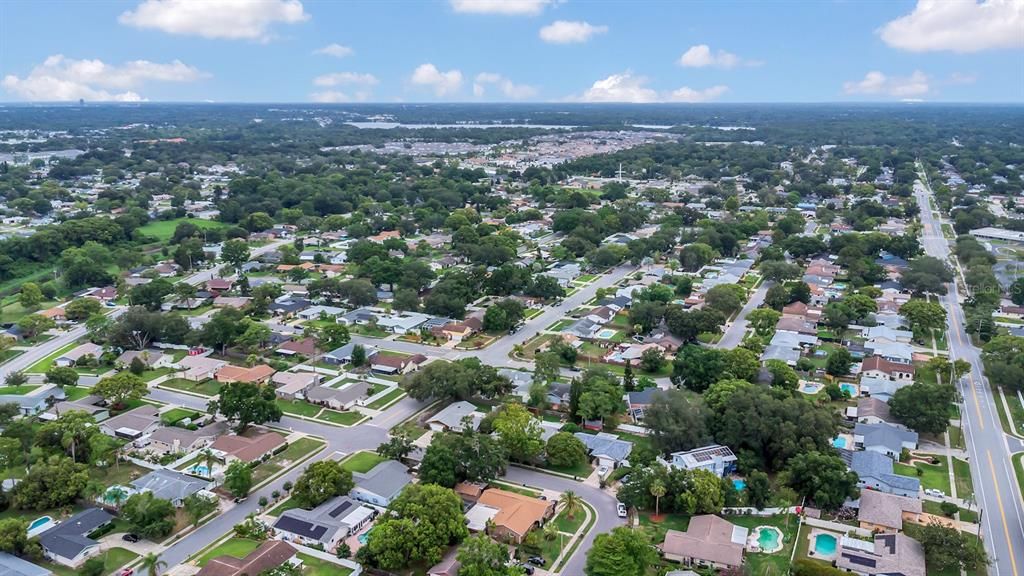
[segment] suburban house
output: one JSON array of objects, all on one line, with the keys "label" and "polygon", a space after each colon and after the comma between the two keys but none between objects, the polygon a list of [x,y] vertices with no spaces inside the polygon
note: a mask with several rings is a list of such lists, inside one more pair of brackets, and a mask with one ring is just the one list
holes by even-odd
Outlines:
[{"label": "suburban house", "polygon": [[457,558],[459,549],[458,547],[451,547],[440,562],[431,567],[427,572],[427,576],[458,576],[461,565]]},{"label": "suburban house", "polygon": [[424,314],[413,312],[404,312],[395,314],[382,316],[377,319],[377,326],[386,331],[396,334],[409,334],[418,333],[421,326],[429,320],[430,316]]},{"label": "suburban house", "polygon": [[366,473],[353,472],[354,487],[350,492],[350,496],[354,499],[380,507],[387,507],[402,491],[413,480],[405,464],[392,460],[388,460],[379,463]]},{"label": "suburban house", "polygon": [[748,534],[748,529],[733,524],[715,515],[699,515],[691,518],[686,531],[668,530],[664,541],[659,547],[665,559],[681,563],[685,565],[720,569],[741,567],[743,563],[743,554]]},{"label": "suburban house", "polygon": [[115,364],[125,367],[129,367],[136,358],[148,369],[152,370],[170,365],[172,357],[158,350],[145,350],[141,351],[129,350],[124,352],[116,359]]},{"label": "suburban house", "polygon": [[146,450],[158,455],[190,453],[204,448],[228,430],[227,422],[219,421],[195,430],[191,430],[177,426],[167,426],[159,428],[150,434]]},{"label": "suburban house", "polygon": [[[531,529],[542,526],[549,519],[554,516],[556,502],[552,500],[545,500],[508,491],[493,488],[484,491],[467,514],[468,518],[480,518],[487,517],[493,524],[490,534],[494,537],[519,544]],[[471,530],[480,526],[471,520]],[[486,525],[486,520],[482,523]]]},{"label": "suburban house", "polygon": [[458,342],[470,337],[480,331],[483,326],[482,321],[477,318],[467,318],[461,322],[451,322],[439,327],[432,328],[431,333],[435,336],[442,339]]},{"label": "suburban house", "polygon": [[914,377],[914,365],[890,361],[879,356],[870,356],[863,361],[861,371],[862,377],[885,379],[897,381],[905,381],[912,382]]},{"label": "suburban house", "polygon": [[337,496],[311,510],[296,508],[284,511],[274,524],[273,527],[278,538],[308,546],[321,545],[326,550],[331,551],[345,538],[357,532],[377,515],[377,511],[346,496]]},{"label": "suburban house", "polygon": [[926,562],[923,546],[917,541],[902,534],[880,534],[875,536],[873,543],[845,536],[841,538],[835,563],[836,567],[846,571],[870,576],[898,574],[904,576],[926,576]]},{"label": "suburban house", "polygon": [[215,373],[215,378],[218,382],[225,383],[241,382],[262,384],[269,380],[272,375],[276,372],[273,368],[265,364],[260,364],[250,367],[243,367],[227,364],[218,369]]},{"label": "suburban house", "polygon": [[288,356],[295,355],[300,355],[306,357],[313,357],[317,351],[316,348],[316,340],[312,338],[303,338],[296,340],[290,340],[277,347],[276,352],[280,354]]},{"label": "suburban house", "polygon": [[913,450],[917,448],[918,440],[918,433],[885,423],[875,424],[863,424],[857,423],[854,429],[854,441],[855,447],[868,451],[877,452],[898,460],[903,449]]},{"label": "suburban house", "polygon": [[341,388],[337,388],[319,385],[311,388],[305,393],[307,401],[336,410],[347,410],[358,404],[358,402],[366,398],[369,390],[369,383],[365,381],[355,381]]},{"label": "suburban house", "polygon": [[471,419],[471,427],[475,430],[478,426],[482,415],[477,412],[474,405],[465,401],[459,401],[449,405],[427,420],[426,423],[430,429],[436,432],[445,432],[449,431],[460,432],[464,431],[464,425],[463,420],[467,418]]},{"label": "suburban house", "polygon": [[203,356],[194,355],[196,356],[187,356],[178,362],[178,367],[181,372],[180,376],[185,379],[197,382],[213,378],[215,373],[227,362]]},{"label": "suburban house", "polygon": [[59,400],[66,397],[63,389],[57,387],[52,385],[46,385],[51,387],[51,389],[37,392],[31,396],[10,394],[0,395],[0,404],[17,404],[20,412],[23,416],[28,416],[38,414],[47,409],[52,401]]},{"label": "suburban house", "polygon": [[302,560],[296,559],[296,549],[286,542],[274,539],[265,541],[243,558],[238,558],[228,555],[217,556],[207,561],[204,565],[195,576],[242,576],[260,574],[287,564],[298,564]]},{"label": "suburban house", "polygon": [[5,576],[52,576],[53,573],[49,570],[13,555],[6,552],[0,552],[0,575]]},{"label": "suburban house", "polygon": [[668,466],[692,471],[700,469],[709,471],[720,477],[724,477],[734,471],[736,467],[737,458],[728,446],[716,445],[711,445],[689,451],[671,453],[669,461],[659,460]]},{"label": "suburban house", "polygon": [[645,410],[653,403],[655,399],[661,396],[664,391],[656,387],[652,387],[639,391],[628,392],[623,396],[628,406],[628,412],[635,422],[643,421]]},{"label": "suburban house", "polygon": [[92,356],[97,358],[101,355],[103,350],[101,346],[90,342],[86,342],[60,355],[53,361],[53,365],[57,367],[70,367],[74,365],[85,356]]},{"label": "suburban house", "polygon": [[615,435],[602,432],[595,434],[590,434],[578,432],[573,435],[580,440],[587,448],[589,457],[600,466],[607,466],[614,469],[627,460],[633,448],[632,442],[621,440]]},{"label": "suburban house", "polygon": [[94,418],[94,421],[101,422],[109,418],[109,410],[107,406],[99,406],[104,402],[101,397],[94,395],[89,395],[72,401],[61,401],[56,403],[48,410],[40,415],[40,419],[45,420],[53,420],[70,411],[80,411],[85,412]]},{"label": "suburban house", "polygon": [[898,342],[908,344],[912,341],[913,332],[906,330],[897,329],[883,325],[867,327],[862,329],[862,337],[866,340],[881,342]]},{"label": "suburban house", "polygon": [[917,522],[922,512],[922,503],[920,499],[901,496],[873,490],[866,490],[861,493],[859,503],[858,520],[860,527],[868,530],[882,532],[897,532],[902,530],[904,521]]},{"label": "suburban house", "polygon": [[207,489],[210,481],[202,480],[170,469],[156,469],[130,483],[133,493],[151,492],[154,497],[170,501],[176,507],[181,507],[185,498],[191,495]]},{"label": "suburban house", "polygon": [[875,490],[894,495],[917,498],[920,492],[920,482],[919,478],[893,474],[893,460],[881,453],[864,451],[851,453],[850,469],[858,475],[858,486],[863,489]]},{"label": "suburban house", "polygon": [[43,532],[39,538],[45,556],[49,559],[60,564],[74,568],[83,563],[85,559],[99,551],[100,543],[87,537],[90,533],[112,521],[114,517],[102,509],[96,508],[91,508],[80,512]]},{"label": "suburban house", "polygon": [[401,356],[376,354],[370,362],[370,366],[373,371],[384,374],[404,374],[417,369],[421,364],[427,360],[425,356],[418,354],[407,356]]},{"label": "suburban house", "polygon": [[886,377],[879,377],[862,375],[859,383],[861,395],[873,397],[886,403],[894,395],[896,391],[913,383],[912,379],[893,380]]},{"label": "suburban house", "polygon": [[271,383],[275,388],[276,396],[289,400],[300,398],[304,398],[307,391],[318,384],[322,379],[322,375],[308,372],[278,372],[271,377]]},{"label": "suburban house", "polygon": [[134,409],[110,418],[99,424],[100,431],[109,436],[131,440],[135,440],[152,432],[161,426],[161,420],[156,406],[145,404]]},{"label": "suburban house", "polygon": [[862,397],[857,399],[857,405],[855,409],[855,417],[857,422],[868,424],[878,424],[883,423],[896,424],[896,420],[891,414],[890,408],[887,402],[874,397]]},{"label": "suburban house", "polygon": [[[351,363],[353,351],[358,344],[351,342],[324,355],[322,360],[330,364],[334,364],[339,365]],[[372,346],[364,346],[365,354],[367,360],[371,360],[377,353],[377,349]]]},{"label": "suburban house", "polygon": [[273,431],[269,431],[250,436],[242,436],[233,434],[221,436],[215,440],[211,447],[211,451],[227,465],[235,461],[240,461],[246,463],[253,463],[273,454],[278,449],[284,447],[287,443],[283,435]]}]

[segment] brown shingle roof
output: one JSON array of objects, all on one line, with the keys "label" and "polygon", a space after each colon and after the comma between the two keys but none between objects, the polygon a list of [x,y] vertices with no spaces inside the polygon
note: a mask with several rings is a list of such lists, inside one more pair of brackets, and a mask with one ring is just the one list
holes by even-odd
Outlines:
[{"label": "brown shingle roof", "polygon": [[742,566],[744,545],[734,541],[735,525],[715,515],[700,515],[692,517],[686,532],[669,530],[661,547],[664,553],[681,558],[692,558],[723,565]]},{"label": "brown shingle roof", "polygon": [[255,576],[266,570],[278,567],[284,564],[296,554],[296,550],[289,544],[280,540],[269,540],[264,542],[258,547],[242,559],[224,555],[213,558],[198,572],[197,576],[238,576],[242,575]]}]

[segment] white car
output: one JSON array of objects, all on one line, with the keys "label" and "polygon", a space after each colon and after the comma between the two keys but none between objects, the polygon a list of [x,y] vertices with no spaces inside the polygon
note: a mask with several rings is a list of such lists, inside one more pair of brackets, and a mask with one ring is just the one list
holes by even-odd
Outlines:
[{"label": "white car", "polygon": [[600,478],[604,478],[608,475],[609,471],[608,465],[607,467],[603,465],[597,468],[597,473]]},{"label": "white car", "polygon": [[619,502],[617,504],[617,513],[618,517],[623,518],[627,518],[627,511],[626,507],[623,503]]}]

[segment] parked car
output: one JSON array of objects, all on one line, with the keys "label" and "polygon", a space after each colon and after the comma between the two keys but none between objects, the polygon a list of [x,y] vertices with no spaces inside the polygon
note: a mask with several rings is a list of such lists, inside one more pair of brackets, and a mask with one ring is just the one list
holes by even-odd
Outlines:
[{"label": "parked car", "polygon": [[597,468],[597,473],[600,478],[604,478],[608,475],[609,471],[609,470],[608,466],[603,465]]},{"label": "parked car", "polygon": [[625,505],[621,502],[617,502],[617,513],[618,517],[622,518],[626,518],[628,514],[627,513],[627,509]]},{"label": "parked car", "polygon": [[535,570],[533,566],[525,563],[518,565],[527,576],[532,576]]},{"label": "parked car", "polygon": [[134,569],[132,568],[125,568],[120,572],[120,576],[132,576],[134,573]]},{"label": "parked car", "polygon": [[140,537],[138,535],[131,533],[127,533],[122,536],[122,540],[131,543],[135,543],[140,541]]},{"label": "parked car", "polygon": [[527,559],[529,563],[542,568],[545,564],[544,558],[537,556],[532,556]]}]

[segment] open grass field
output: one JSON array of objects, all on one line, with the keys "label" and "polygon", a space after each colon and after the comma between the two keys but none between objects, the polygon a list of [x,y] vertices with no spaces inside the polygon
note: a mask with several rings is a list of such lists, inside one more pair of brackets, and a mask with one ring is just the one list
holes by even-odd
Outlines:
[{"label": "open grass field", "polygon": [[254,550],[260,545],[259,541],[250,539],[233,537],[202,554],[197,561],[197,564],[202,567],[213,558],[224,555],[240,558],[244,557]]},{"label": "open grass field", "polygon": [[228,224],[215,221],[191,218],[180,218],[171,220],[152,221],[143,226],[138,228],[138,232],[145,235],[154,237],[163,242],[169,240],[173,235],[177,225],[183,222],[189,222],[193,224],[198,228],[205,229],[228,228]]}]

